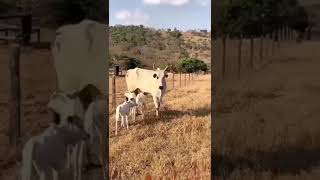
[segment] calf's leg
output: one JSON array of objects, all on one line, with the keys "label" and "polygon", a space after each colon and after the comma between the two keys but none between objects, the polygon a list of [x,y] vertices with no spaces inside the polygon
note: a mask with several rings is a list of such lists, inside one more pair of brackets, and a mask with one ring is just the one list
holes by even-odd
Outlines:
[{"label": "calf's leg", "polygon": [[153,100],[155,105],[156,111],[156,115],[158,118],[159,114],[159,107],[158,98],[155,96],[153,96]]}]

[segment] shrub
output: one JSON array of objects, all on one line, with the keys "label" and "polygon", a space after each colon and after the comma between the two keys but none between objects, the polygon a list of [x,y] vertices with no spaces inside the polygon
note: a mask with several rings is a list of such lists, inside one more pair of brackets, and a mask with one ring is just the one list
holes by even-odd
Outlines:
[{"label": "shrub", "polygon": [[181,58],[177,65],[177,70],[184,73],[190,73],[200,71],[207,71],[208,69],[207,64],[206,64],[201,60],[193,58]]}]

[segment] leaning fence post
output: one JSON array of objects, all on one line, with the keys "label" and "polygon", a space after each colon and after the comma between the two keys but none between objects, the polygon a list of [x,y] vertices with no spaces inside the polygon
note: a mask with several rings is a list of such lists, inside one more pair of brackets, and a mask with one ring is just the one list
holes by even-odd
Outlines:
[{"label": "leaning fence post", "polygon": [[17,145],[20,137],[21,137],[21,101],[20,80],[20,47],[18,44],[14,44],[11,46],[10,59],[9,66],[11,79],[10,82],[10,102],[9,107],[10,107],[9,111],[10,117],[10,132],[9,130],[10,136],[10,144],[13,145]]},{"label": "leaning fence post", "polygon": [[116,78],[114,74],[112,77],[112,107],[116,107]]},{"label": "leaning fence post", "polygon": [[187,82],[186,77],[186,73],[184,74],[185,76],[185,86]]}]

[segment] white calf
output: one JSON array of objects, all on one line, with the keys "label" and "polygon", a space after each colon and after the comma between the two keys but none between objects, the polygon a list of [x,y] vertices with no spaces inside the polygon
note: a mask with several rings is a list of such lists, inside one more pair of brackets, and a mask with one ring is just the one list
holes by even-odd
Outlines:
[{"label": "white calf", "polygon": [[119,105],[118,106],[116,109],[116,130],[115,134],[117,135],[117,125],[118,121],[122,120],[121,121],[121,126],[125,127],[124,123],[124,119],[125,117],[126,126],[127,130],[129,128],[128,125],[128,116],[131,111],[132,108],[136,106],[137,106],[137,105],[134,99],[128,99],[130,100],[126,101],[123,103]]},{"label": "white calf", "polygon": [[[145,102],[146,95],[145,97],[144,93],[141,92],[137,95],[136,100],[137,107],[134,107],[134,112],[135,110],[134,114],[136,114],[137,109],[139,110],[142,116],[142,119],[144,119]],[[134,119],[135,121],[135,118]]]},{"label": "white calf", "polygon": [[[61,172],[65,166],[67,145],[74,144],[79,142],[82,140],[89,138],[89,135],[82,129],[76,126],[73,122],[73,117],[68,117],[68,122],[60,122],[57,126],[56,124],[52,125],[44,131],[41,135],[32,137],[25,145],[23,149],[21,173],[22,180],[35,180],[33,179],[47,180],[48,178],[58,180]],[[37,172],[39,178],[36,178],[34,172]]]}]

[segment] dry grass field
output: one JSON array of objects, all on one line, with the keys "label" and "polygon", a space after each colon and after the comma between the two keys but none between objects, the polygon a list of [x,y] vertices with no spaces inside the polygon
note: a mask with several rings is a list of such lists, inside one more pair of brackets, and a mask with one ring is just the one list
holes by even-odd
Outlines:
[{"label": "dry grass field", "polygon": [[[210,151],[211,147],[211,79],[210,75],[202,75],[195,77],[195,81],[180,88],[178,78],[175,86],[178,87],[173,90],[170,83],[172,79],[168,78],[169,86],[169,91],[164,98],[165,108],[162,108],[162,115],[160,119],[155,118],[154,107],[151,96],[148,100],[146,116],[144,122],[139,115],[135,123],[129,120],[129,131],[122,128],[119,131],[117,136],[115,136],[115,123],[114,110],[110,109],[110,115],[109,128],[110,132],[109,147],[109,173],[111,179],[144,179],[147,174],[151,175],[154,178],[159,179],[160,177],[182,179],[210,179],[211,157]],[[124,77],[117,79],[117,89],[126,89]],[[124,101],[123,95],[117,102],[120,103]]]},{"label": "dry grass field", "polygon": [[299,179],[320,179],[320,154],[320,131],[319,126],[320,108],[319,104],[320,80],[320,43],[311,41],[300,44],[288,43],[282,44],[280,56],[269,58],[273,61],[258,71],[245,77],[241,81],[232,80],[216,83],[217,94],[216,101],[216,111],[213,126],[214,133],[212,137],[214,142],[212,151],[213,157],[213,173],[216,179],[272,179],[276,180]]}]

